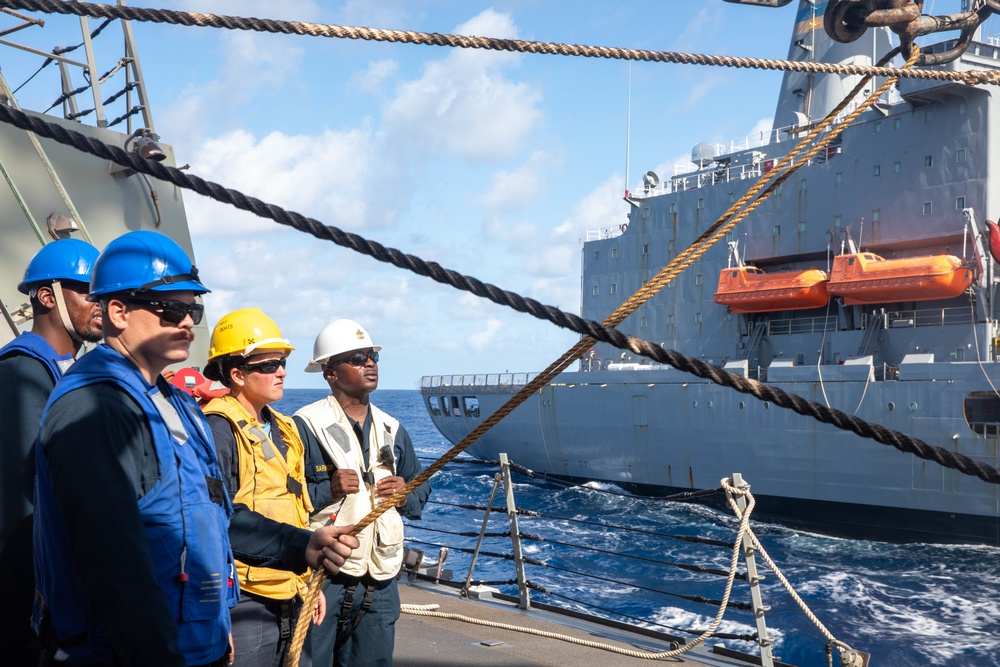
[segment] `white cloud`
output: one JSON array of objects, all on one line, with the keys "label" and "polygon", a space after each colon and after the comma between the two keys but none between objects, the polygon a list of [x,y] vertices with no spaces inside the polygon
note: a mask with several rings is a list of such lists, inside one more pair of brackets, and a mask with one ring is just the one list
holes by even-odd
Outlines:
[{"label": "white cloud", "polygon": [[365,71],[353,75],[348,82],[348,88],[356,89],[369,94],[381,92],[399,72],[399,64],[393,59],[384,59],[371,62]]},{"label": "white cloud", "polygon": [[503,323],[497,319],[488,319],[483,328],[468,337],[468,343],[470,348],[476,352],[481,353],[493,347],[498,336],[504,328]]},{"label": "white cloud", "polygon": [[[421,154],[422,160],[449,155],[472,161],[487,161],[512,156],[540,119],[541,93],[534,87],[507,79],[500,70],[519,61],[520,55],[501,52],[455,49],[442,59],[426,64],[421,78],[402,85],[396,97],[386,107],[383,118],[387,145],[404,146],[407,152]],[[459,33],[497,36],[516,36],[516,29],[508,16],[487,10],[458,28]]]}]

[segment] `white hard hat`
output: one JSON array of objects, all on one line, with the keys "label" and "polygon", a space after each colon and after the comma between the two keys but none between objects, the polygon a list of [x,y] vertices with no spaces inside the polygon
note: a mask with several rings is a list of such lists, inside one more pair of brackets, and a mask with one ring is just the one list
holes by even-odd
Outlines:
[{"label": "white hard hat", "polygon": [[326,361],[331,358],[349,351],[371,348],[376,352],[382,349],[381,346],[374,345],[367,331],[358,323],[349,319],[338,319],[327,325],[318,335],[315,340],[313,358],[305,368],[305,372],[321,372]]}]

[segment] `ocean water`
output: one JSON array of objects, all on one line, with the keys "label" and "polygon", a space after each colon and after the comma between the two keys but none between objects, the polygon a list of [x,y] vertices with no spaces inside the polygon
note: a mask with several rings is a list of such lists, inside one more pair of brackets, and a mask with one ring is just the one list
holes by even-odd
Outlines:
[{"label": "ocean water", "polygon": [[[872,655],[872,665],[899,667],[941,665],[964,667],[1000,665],[1000,548],[977,545],[894,544],[827,537],[772,524],[751,522],[764,547],[812,611],[837,639]],[[518,508],[538,511],[546,518],[522,517],[519,530],[548,540],[523,542],[526,555],[547,565],[526,565],[526,578],[552,593],[531,592],[533,600],[579,609],[680,634],[679,629],[702,630],[710,625],[717,607],[688,601],[677,595],[721,598],[725,582],[723,577],[676,568],[675,563],[728,570],[729,550],[661,536],[696,535],[731,542],[737,525],[731,515],[703,506],[623,496],[613,485],[568,487],[514,475],[514,494]],[[409,543],[436,559],[438,544],[452,547],[446,565],[459,580],[466,577],[472,557],[455,549],[474,547],[483,514],[455,506],[487,504],[496,468],[452,462],[432,479],[434,490],[421,520],[406,523]],[[758,567],[766,576],[762,586],[769,634],[776,640],[775,655],[798,667],[826,667],[825,640],[759,558]],[[381,390],[372,399],[406,427],[425,466],[451,448],[427,416],[418,391]],[[473,579],[504,583],[515,578],[513,563],[499,556],[512,553],[509,538],[487,537],[482,550],[498,556],[479,556]],[[275,408],[287,414],[326,395],[326,390],[289,390]],[[751,613],[730,608],[719,631],[740,635],[755,631]],[[495,533],[507,531],[506,515],[494,512],[487,531]],[[747,585],[737,580],[731,599],[749,602]],[[754,645],[726,638],[726,645],[753,652]],[[611,524],[644,532],[627,532],[591,524]],[[516,585],[497,585],[504,593],[516,594]],[[502,487],[494,506],[504,506]]]}]

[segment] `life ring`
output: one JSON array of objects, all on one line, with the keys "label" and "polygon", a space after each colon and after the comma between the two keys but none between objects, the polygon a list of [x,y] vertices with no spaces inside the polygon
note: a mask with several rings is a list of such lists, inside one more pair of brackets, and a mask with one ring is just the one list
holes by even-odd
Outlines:
[{"label": "life ring", "polygon": [[987,220],[986,223],[988,230],[989,245],[990,253],[995,261],[1000,262],[1000,228],[995,222]]},{"label": "life ring", "polygon": [[626,223],[624,223],[620,225],[620,232],[624,233],[627,229],[628,228],[628,224]]}]

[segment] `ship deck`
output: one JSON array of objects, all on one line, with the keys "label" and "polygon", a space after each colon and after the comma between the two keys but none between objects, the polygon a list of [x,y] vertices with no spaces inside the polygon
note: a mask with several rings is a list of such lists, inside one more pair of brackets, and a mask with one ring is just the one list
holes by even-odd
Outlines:
[{"label": "ship deck", "polygon": [[[438,617],[416,615],[403,612],[396,626],[394,661],[396,667],[442,667],[471,665],[561,667],[565,665],[600,664],[604,667],[649,664],[648,660],[541,636]],[[410,582],[399,585],[402,605],[440,605],[436,612],[471,617],[489,622],[530,628],[637,651],[662,652],[671,648],[666,641],[584,620],[533,608],[530,612],[519,609],[515,604],[493,600],[463,599],[456,590],[421,582]],[[753,664],[711,652],[711,647],[699,646],[683,657],[662,661],[674,665],[708,665],[722,667]]]}]

